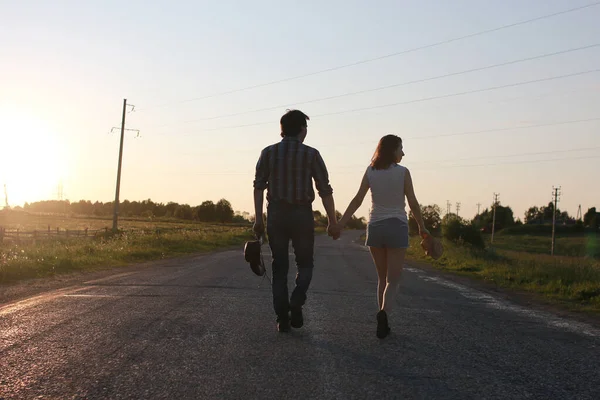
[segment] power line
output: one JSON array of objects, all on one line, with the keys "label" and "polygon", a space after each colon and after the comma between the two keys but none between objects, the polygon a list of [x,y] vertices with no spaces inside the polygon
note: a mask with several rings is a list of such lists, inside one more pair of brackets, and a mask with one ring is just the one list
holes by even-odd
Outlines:
[{"label": "power line", "polygon": [[463,95],[483,92],[524,85],[548,81],[565,78],[600,72],[600,69],[594,69],[592,70],[582,71],[580,72],[538,79],[497,86],[461,92],[412,100],[403,102],[392,103],[381,105],[368,107],[364,107],[316,115],[313,117],[318,117],[336,115],[354,112],[399,106],[400,105],[410,104],[445,98],[455,97]]},{"label": "power line", "polygon": [[541,16],[477,32],[433,43],[372,58],[362,60],[334,67],[281,79],[262,83],[209,95],[156,105],[145,108],[143,110],[158,108],[206,99],[249,90],[267,86],[334,71],[385,59],[447,44],[458,41],[526,24],[581,10],[599,5],[600,1],[589,3],[589,4]]},{"label": "power line", "polygon": [[445,74],[416,80],[409,81],[367,89],[303,101],[262,108],[210,117],[207,117],[156,126],[159,127],[173,126],[211,120],[220,119],[266,111],[274,110],[289,107],[294,103],[294,106],[329,100],[378,91],[413,84],[426,82],[444,78],[466,74],[504,66],[545,58],[568,53],[578,51],[594,48],[600,46],[600,42],[595,44],[548,53],[490,65]]},{"label": "power line", "polygon": [[437,169],[444,168],[442,169],[453,168],[476,167],[504,165],[533,164],[545,162],[562,161],[578,160],[591,159],[596,159],[600,158],[600,156],[583,156],[579,157],[573,157],[559,158],[536,160],[517,161],[496,163],[475,164],[453,165],[441,166],[438,168],[417,168],[417,170],[426,170]]},{"label": "power line", "polygon": [[[583,71],[567,74],[514,83],[466,91],[411,100],[407,101],[367,107],[339,111],[315,115],[313,117],[319,117],[343,114],[353,112],[364,111],[382,108],[385,108],[422,102],[453,97],[496,90],[512,87],[516,87],[536,83],[550,81],[600,72],[600,69],[595,69],[591,70]],[[274,121],[265,121],[256,123],[204,129],[195,132],[191,132],[186,135],[203,132],[216,131],[261,125],[274,124]]]},{"label": "power line", "polygon": [[[411,171],[433,170],[453,168],[476,167],[480,167],[504,165],[534,164],[545,162],[581,160],[592,159],[600,159],[600,155],[596,156],[569,157],[537,160],[533,160],[510,162],[497,163],[477,164],[452,165],[450,166],[440,166],[436,168],[410,168]],[[194,173],[194,175],[247,175],[256,173],[252,170],[246,171],[233,171],[211,172]],[[336,172],[336,174],[346,174],[350,173],[353,174],[358,173],[355,171],[350,172]],[[336,170],[335,166],[330,168],[331,171]]]},{"label": "power line", "polygon": [[502,99],[494,100],[485,102],[485,104],[496,104],[509,103],[518,100],[526,99],[535,100],[556,96],[568,95],[576,93],[585,92],[600,93],[600,88],[596,88],[587,86],[584,87],[566,90],[556,91],[547,92],[542,94],[530,95],[519,96]]},{"label": "power line", "polygon": [[497,128],[484,130],[474,131],[459,132],[455,133],[435,135],[421,136],[409,137],[406,139],[425,139],[445,137],[458,136],[476,134],[498,132],[514,130],[527,129],[535,128],[556,126],[577,123],[596,121],[600,120],[600,118],[596,117],[598,118],[593,118],[576,120],[572,120],[549,123],[526,125],[518,127]]},{"label": "power line", "polygon": [[[527,99],[535,100],[555,96],[567,95],[582,92],[587,92],[600,93],[600,89],[587,87],[583,87],[570,90],[556,91],[547,92],[542,94],[519,96],[501,99],[482,102],[478,104],[496,104],[509,103],[520,100]],[[268,122],[262,122],[218,128],[209,128],[208,130],[233,129],[233,128],[250,127],[270,124],[274,124],[274,121]],[[183,135],[190,135],[195,133],[207,131],[207,130],[202,130],[200,131],[183,133]],[[433,109],[440,108],[447,108],[448,104],[441,106],[433,107]],[[519,128],[506,128],[507,130],[516,129],[521,129]],[[160,132],[156,133],[161,136],[164,132]],[[367,143],[365,142],[354,142],[357,143]],[[160,125],[164,127],[169,125]],[[407,137],[413,139],[415,137]]]},{"label": "power line", "polygon": [[279,125],[277,121],[276,121],[270,120],[272,121],[268,121],[253,123],[245,124],[232,126],[216,128],[210,128],[184,134],[182,135],[187,136],[193,134],[202,132],[219,131],[225,129],[232,129],[249,127],[267,125]]},{"label": "power line", "polygon": [[[589,118],[585,119],[561,121],[549,123],[533,124],[514,127],[495,128],[473,131],[467,131],[444,134],[440,134],[423,136],[410,136],[404,138],[406,139],[416,140],[447,137],[469,135],[476,134],[500,132],[515,130],[528,129],[544,127],[548,127],[595,121],[600,121],[600,117],[596,117],[594,118]],[[372,141],[363,141],[359,142],[345,142],[348,144],[361,144],[372,143]]]},{"label": "power line", "polygon": [[[550,123],[537,124],[514,127],[496,128],[474,131],[458,132],[454,133],[423,136],[415,136],[405,137],[405,140],[409,139],[413,140],[418,139],[425,139],[445,137],[476,134],[491,133],[544,127],[548,127],[573,124],[587,122],[600,121],[600,117],[576,120],[561,121]],[[595,147],[590,148],[582,148],[566,150],[559,150],[544,152],[524,153],[502,156],[471,157],[459,159],[454,159],[440,160],[440,162],[471,159],[488,158],[508,157],[524,155],[533,155],[577,151],[583,151],[589,149],[598,149]],[[353,142],[347,141],[346,145],[359,144],[376,143],[373,141],[365,141]],[[187,155],[211,154],[214,150],[200,153],[184,153]],[[327,144],[318,146],[320,148],[324,148],[334,146],[338,147],[340,145],[338,144],[325,145]],[[246,150],[240,150],[237,152],[255,152],[254,148]],[[429,164],[432,162],[423,162]]]},{"label": "power line", "polygon": [[[441,160],[437,162],[448,162],[460,160],[460,161],[465,160],[484,159],[497,158],[516,157],[523,156],[540,155],[561,153],[578,152],[585,151],[600,150],[600,145],[595,147],[577,148],[573,149],[561,150],[556,150],[541,152],[519,153],[504,155],[482,156],[452,159]],[[425,161],[422,163],[431,164],[431,161]]]},{"label": "power line", "polygon": [[[569,149],[538,152],[518,153],[509,154],[503,155],[497,155],[481,156],[458,158],[441,160],[431,161],[426,161],[411,163],[411,165],[420,164],[427,164],[425,165],[438,164],[448,162],[471,160],[499,158],[516,157],[551,154],[562,153],[578,152],[587,151],[600,150],[600,146],[596,146],[594,147],[589,147]],[[361,164],[355,164],[351,165],[343,166],[346,168],[358,168],[364,166]]]},{"label": "power line", "polygon": [[[531,95],[513,97],[502,99],[483,102],[479,104],[490,104],[507,103],[524,99],[539,99],[559,95],[563,95],[584,92],[600,92],[600,89],[586,87],[564,91],[557,91],[547,92],[543,94],[531,96]],[[228,129],[257,126],[271,124],[275,124],[276,122],[271,121],[269,122],[262,122],[218,128],[213,128],[192,132],[183,133],[182,135],[186,136],[201,132],[213,130]],[[528,125],[520,127],[500,128],[500,130],[509,130],[529,128],[549,126],[557,125],[554,122],[549,125],[544,124],[536,125]],[[448,136],[463,135],[477,133],[481,133],[492,132],[487,130],[485,131],[481,131],[467,132],[448,134]],[[426,136],[424,137],[404,137],[407,139],[431,138],[432,136]],[[596,120],[597,119],[586,119],[582,120],[571,121],[573,122],[584,122]],[[364,141],[352,142],[353,143],[371,143]],[[449,105],[443,105],[443,107],[439,106],[433,108],[445,108]],[[558,124],[571,123],[570,121],[556,123]],[[164,132],[160,132],[156,133],[161,136]]]}]

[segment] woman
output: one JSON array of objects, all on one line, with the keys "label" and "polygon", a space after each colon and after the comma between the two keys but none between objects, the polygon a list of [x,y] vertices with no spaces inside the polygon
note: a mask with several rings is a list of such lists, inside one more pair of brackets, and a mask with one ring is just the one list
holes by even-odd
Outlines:
[{"label": "woman", "polygon": [[365,173],[358,191],[338,223],[337,231],[342,230],[352,216],[361,205],[368,190],[371,190],[372,204],[369,217],[366,242],[376,267],[378,275],[378,290],[377,337],[384,338],[389,334],[388,314],[392,309],[398,288],[407,248],[409,247],[408,218],[405,209],[405,197],[419,226],[419,234],[424,238],[429,234],[424,225],[419,205],[414,192],[411,176],[407,168],[398,164],[404,155],[401,137],[386,134],[379,142],[370,164]]}]

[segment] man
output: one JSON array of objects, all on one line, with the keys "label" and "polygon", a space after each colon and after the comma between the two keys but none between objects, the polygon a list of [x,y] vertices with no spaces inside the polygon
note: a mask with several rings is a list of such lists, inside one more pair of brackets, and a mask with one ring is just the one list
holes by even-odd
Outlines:
[{"label": "man", "polygon": [[[315,196],[313,188],[313,179],[326,211],[328,219],[328,233],[337,240],[339,233],[331,231],[337,223],[332,188],[329,183],[328,172],[320,153],[315,149],[303,144],[307,134],[307,121],[309,117],[299,110],[288,110],[281,118],[280,123],[282,140],[263,149],[257,163],[254,184],[255,223],[253,228],[258,237],[264,234],[263,209],[264,190],[267,189],[267,234],[273,260],[272,266],[273,274],[272,290],[274,310],[277,316],[277,328],[279,332],[288,332],[291,326],[299,329],[303,324],[302,308],[306,300],[306,294],[312,279],[313,270],[314,234],[314,220],[312,206]],[[297,269],[295,288],[289,298],[287,281],[289,266],[288,248],[290,239],[293,245]]]}]

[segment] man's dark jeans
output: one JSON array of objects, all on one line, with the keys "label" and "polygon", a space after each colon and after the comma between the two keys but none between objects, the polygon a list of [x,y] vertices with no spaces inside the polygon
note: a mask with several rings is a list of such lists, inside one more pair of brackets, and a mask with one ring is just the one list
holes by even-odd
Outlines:
[{"label": "man's dark jeans", "polygon": [[[272,266],[273,274],[272,290],[275,313],[281,318],[286,318],[290,307],[300,306],[304,305],[308,288],[312,279],[313,268],[314,234],[314,219],[311,205],[294,205],[282,202],[270,203],[267,208],[267,233],[273,259]],[[288,295],[288,288],[287,281],[289,266],[289,257],[288,253],[290,239],[294,250],[297,268],[296,281],[296,286],[290,299]]]}]

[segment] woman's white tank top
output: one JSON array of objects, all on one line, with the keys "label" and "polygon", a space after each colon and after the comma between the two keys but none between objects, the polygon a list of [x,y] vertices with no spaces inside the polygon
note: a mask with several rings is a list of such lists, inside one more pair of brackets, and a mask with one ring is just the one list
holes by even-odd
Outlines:
[{"label": "woman's white tank top", "polygon": [[392,164],[388,169],[382,170],[376,170],[369,166],[366,172],[371,193],[371,197],[372,203],[369,216],[369,223],[373,223],[379,221],[390,218],[397,218],[405,222],[409,222],[405,208],[405,201],[404,184],[406,168],[398,164]]}]

